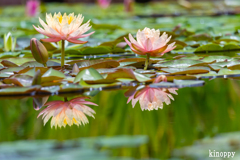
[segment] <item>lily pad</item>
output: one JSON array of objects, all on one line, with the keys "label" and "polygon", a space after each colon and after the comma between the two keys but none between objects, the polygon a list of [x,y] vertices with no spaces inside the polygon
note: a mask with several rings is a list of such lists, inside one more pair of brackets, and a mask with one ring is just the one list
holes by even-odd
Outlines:
[{"label": "lily pad", "polygon": [[89,69],[85,69],[81,71],[80,71],[74,80],[74,83],[79,82],[81,80],[96,80],[103,79],[103,77],[98,71],[93,68],[87,68]]},{"label": "lily pad", "polygon": [[42,75],[42,82],[51,81],[57,80],[60,79],[64,79],[65,77],[65,76],[62,72],[55,70],[51,68],[49,70]]}]

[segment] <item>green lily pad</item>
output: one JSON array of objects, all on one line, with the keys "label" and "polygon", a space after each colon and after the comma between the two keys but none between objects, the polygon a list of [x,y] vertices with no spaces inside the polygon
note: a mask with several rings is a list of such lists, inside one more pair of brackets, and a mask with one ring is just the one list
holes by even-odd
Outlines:
[{"label": "green lily pad", "polygon": [[57,80],[60,79],[64,79],[65,77],[65,76],[62,72],[55,70],[51,68],[49,70],[45,72],[42,76],[42,82],[51,81]]},{"label": "green lily pad", "polygon": [[31,94],[32,92],[37,90],[40,89],[40,86],[34,86],[30,87],[15,87],[0,89],[0,95],[6,95],[4,96],[9,95],[18,95],[27,94]]},{"label": "green lily pad", "polygon": [[153,66],[156,67],[165,67],[180,68],[185,68],[189,67],[193,65],[204,63],[204,62],[198,60],[182,59],[177,59],[179,60],[174,60],[161,63],[154,64]]},{"label": "green lily pad", "polygon": [[224,68],[225,69],[221,69],[218,73],[218,75],[233,75],[237,74],[240,75],[240,70],[232,70]]},{"label": "green lily pad", "polygon": [[194,52],[197,53],[206,53],[216,51],[222,51],[223,49],[220,45],[216,44],[207,44],[202,46],[201,46],[197,48]]},{"label": "green lily pad", "polygon": [[223,50],[227,51],[232,50],[240,50],[240,46],[235,44],[227,43],[229,44],[224,45]]},{"label": "green lily pad", "polygon": [[232,57],[224,56],[208,56],[203,59],[201,61],[209,63],[212,62],[216,61],[217,62],[222,62],[228,60],[226,61],[230,61],[234,59]]},{"label": "green lily pad", "polygon": [[18,86],[24,87],[31,86],[31,85],[33,81],[33,77],[26,75],[14,75],[13,77],[4,79],[3,82],[6,84],[14,84]]},{"label": "green lily pad", "polygon": [[162,68],[161,70],[165,72],[168,72],[170,76],[171,75],[186,74],[193,74],[204,73],[208,73],[210,70],[210,68],[206,67],[191,67],[187,68]]},{"label": "green lily pad", "polygon": [[191,75],[196,77],[199,78],[211,78],[217,76],[217,73],[214,71],[210,71],[209,73],[201,74]]},{"label": "green lily pad", "polygon": [[74,83],[79,82],[81,80],[96,80],[103,79],[103,77],[98,71],[93,68],[87,68],[89,69],[85,69],[79,72],[74,80]]},{"label": "green lily pad", "polygon": [[111,48],[106,46],[99,46],[95,47],[86,47],[82,49],[81,50],[81,54],[87,55],[92,54],[96,55],[99,54],[103,54],[110,53],[111,52]]},{"label": "green lily pad", "polygon": [[5,53],[0,53],[0,58],[5,58],[16,57],[20,55],[22,53],[20,52],[3,52]]}]

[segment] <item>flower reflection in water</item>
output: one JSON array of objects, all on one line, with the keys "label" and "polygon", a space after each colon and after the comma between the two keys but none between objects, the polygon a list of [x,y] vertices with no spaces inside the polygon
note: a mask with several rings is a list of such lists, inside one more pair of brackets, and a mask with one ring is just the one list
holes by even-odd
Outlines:
[{"label": "flower reflection in water", "polygon": [[84,125],[89,122],[86,116],[86,115],[90,116],[94,118],[95,111],[86,105],[93,105],[97,106],[97,104],[87,101],[84,100],[87,98],[89,97],[78,97],[68,101],[59,101],[61,100],[49,102],[45,104],[48,107],[39,113],[38,117],[42,115],[42,117],[44,120],[44,125],[46,124],[48,120],[52,117],[51,122],[51,127],[55,126],[55,128],[64,126],[64,128],[67,124],[70,126],[74,124],[78,125],[78,126],[82,124]]},{"label": "flower reflection in water", "polygon": [[[139,101],[141,109],[144,110],[154,110],[152,109],[158,110],[158,108],[163,108],[163,102],[165,102],[168,106],[171,102],[171,99],[174,100],[173,95],[172,97],[171,93],[177,95],[177,91],[176,93],[177,88],[152,88],[148,86],[145,87],[137,91],[132,91],[134,92],[129,91],[130,95],[128,93],[129,97],[129,98],[127,102],[128,104],[131,100],[133,108],[137,102],[138,101]],[[162,76],[158,76],[155,80],[154,83],[157,83],[161,81],[167,81],[166,76],[160,75]]]}]

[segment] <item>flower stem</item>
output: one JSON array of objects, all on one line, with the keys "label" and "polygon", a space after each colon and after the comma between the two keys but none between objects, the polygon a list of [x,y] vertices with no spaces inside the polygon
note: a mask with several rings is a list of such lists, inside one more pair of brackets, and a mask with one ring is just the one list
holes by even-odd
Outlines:
[{"label": "flower stem", "polygon": [[43,67],[47,67],[47,64],[46,63],[42,64],[45,66]]},{"label": "flower stem", "polygon": [[64,101],[67,102],[68,101],[67,97],[64,97]]},{"label": "flower stem", "polygon": [[63,69],[64,64],[65,52],[65,40],[62,40],[61,49],[61,66]]},{"label": "flower stem", "polygon": [[144,70],[147,70],[149,63],[150,53],[149,55],[148,53],[146,58]]}]

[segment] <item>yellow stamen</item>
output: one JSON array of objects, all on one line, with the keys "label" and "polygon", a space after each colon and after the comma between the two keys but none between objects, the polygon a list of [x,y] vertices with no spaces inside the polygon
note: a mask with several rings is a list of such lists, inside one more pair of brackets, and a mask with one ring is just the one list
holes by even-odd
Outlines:
[{"label": "yellow stamen", "polygon": [[63,20],[62,14],[60,17],[56,17],[58,18],[60,23],[62,23],[62,18]]},{"label": "yellow stamen", "polygon": [[77,122],[75,118],[71,119],[73,120],[76,125],[77,123]]},{"label": "yellow stamen", "polygon": [[68,16],[68,24],[69,24],[73,21],[74,17],[70,16],[69,18]]},{"label": "yellow stamen", "polygon": [[66,117],[64,120],[64,124],[67,124]]}]

